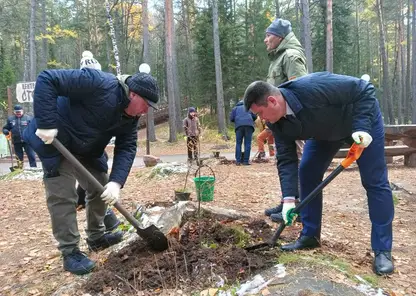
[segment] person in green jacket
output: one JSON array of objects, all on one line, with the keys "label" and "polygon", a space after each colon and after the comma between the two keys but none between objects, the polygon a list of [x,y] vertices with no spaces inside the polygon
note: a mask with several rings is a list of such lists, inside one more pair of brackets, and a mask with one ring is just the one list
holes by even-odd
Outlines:
[{"label": "person in green jacket", "polygon": [[[267,82],[277,87],[278,86],[283,83],[308,74],[306,63],[306,57],[302,46],[292,31],[291,22],[277,17],[266,30],[266,36],[264,40],[270,61],[270,64],[267,78]],[[282,219],[282,202],[278,206],[265,210],[265,215],[269,216],[273,222],[280,222]],[[299,159],[303,152],[304,142],[300,140],[296,141]]]},{"label": "person in green jacket", "polygon": [[265,42],[270,60],[270,64],[267,78],[267,82],[275,86],[277,86],[285,82],[307,74],[306,57],[303,49],[300,43],[292,31],[291,23],[287,20],[278,18],[274,20],[270,26],[266,30],[266,36],[264,42]]}]

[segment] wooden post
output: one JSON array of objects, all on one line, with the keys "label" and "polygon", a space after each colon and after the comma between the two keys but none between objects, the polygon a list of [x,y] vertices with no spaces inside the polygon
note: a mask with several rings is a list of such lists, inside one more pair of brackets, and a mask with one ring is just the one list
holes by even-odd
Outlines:
[{"label": "wooden post", "polygon": [[410,167],[416,167],[416,153],[411,153],[413,154],[408,154],[404,156],[404,162],[405,166]]},{"label": "wooden post", "polygon": [[[386,163],[389,164],[393,163],[393,156],[385,156]],[[385,142],[385,146],[393,146],[393,141],[391,140],[387,140],[386,138]]]},{"label": "wooden post", "polygon": [[8,103],[8,116],[11,116],[13,114],[13,110],[12,95],[11,87],[7,86]]},{"label": "wooden post", "polygon": [[[150,119],[148,115],[146,115],[146,154],[149,155],[150,155],[150,141],[149,137],[150,135],[149,133],[149,129]],[[150,108],[152,108],[151,106]]]}]

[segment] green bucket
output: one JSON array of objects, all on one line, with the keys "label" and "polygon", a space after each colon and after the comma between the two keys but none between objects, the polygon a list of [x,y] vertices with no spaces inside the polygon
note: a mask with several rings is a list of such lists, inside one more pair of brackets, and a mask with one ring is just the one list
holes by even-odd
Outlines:
[{"label": "green bucket", "polygon": [[202,176],[200,177],[195,177],[194,180],[196,187],[197,199],[204,202],[213,201],[214,195],[214,189],[215,177],[211,176]]}]

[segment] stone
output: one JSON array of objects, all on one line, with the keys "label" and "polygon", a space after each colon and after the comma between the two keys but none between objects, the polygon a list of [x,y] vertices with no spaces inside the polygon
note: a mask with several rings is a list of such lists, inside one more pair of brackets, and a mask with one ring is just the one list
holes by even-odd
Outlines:
[{"label": "stone", "polygon": [[161,162],[160,158],[152,155],[144,155],[143,157],[143,161],[146,167],[152,167]]}]

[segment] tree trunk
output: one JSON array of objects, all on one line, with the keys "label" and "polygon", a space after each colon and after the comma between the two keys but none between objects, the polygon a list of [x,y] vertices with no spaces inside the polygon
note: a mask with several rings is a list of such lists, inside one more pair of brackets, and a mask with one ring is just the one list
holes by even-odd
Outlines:
[{"label": "tree trunk", "polygon": [[[43,39],[42,37],[41,57],[41,64],[40,66],[42,70],[47,69],[48,54],[47,39],[44,37]],[[47,34],[46,27],[46,0],[42,0],[41,5],[42,20],[41,29],[43,36],[45,36]]]},{"label": "tree trunk", "polygon": [[303,36],[305,51],[308,69],[308,72],[311,73],[313,72],[312,48],[311,41],[311,32],[310,23],[309,8],[309,4],[308,0],[300,0],[301,2],[302,23],[303,31]]},{"label": "tree trunk", "polygon": [[402,70],[404,65],[403,64],[403,58],[402,56],[403,52],[403,48],[402,44],[403,40],[403,31],[402,20],[403,22],[402,13],[402,0],[399,0],[399,7],[397,23],[398,30],[397,35],[397,40],[396,44],[397,48],[397,57],[396,61],[397,69],[395,78],[397,76],[395,87],[397,91],[397,116],[398,124],[403,124],[403,107],[402,102],[403,93],[404,89],[402,88],[403,84]]},{"label": "tree trunk", "polygon": [[[148,6],[148,0],[142,0],[142,15],[143,37],[143,62],[150,64],[151,58],[150,60],[149,47],[149,29]],[[156,141],[155,127],[154,122],[154,115],[153,108],[149,108],[147,115],[146,128],[146,154],[150,154],[150,142]]]},{"label": "tree trunk", "polygon": [[[412,123],[416,123],[416,0],[413,0],[412,24],[412,92],[411,101],[413,102]],[[410,63],[410,60],[407,62]]]},{"label": "tree trunk", "polygon": [[356,63],[357,67],[356,74],[359,78],[361,74],[360,64],[361,66],[360,55],[360,38],[357,36],[360,36],[360,29],[359,10],[359,2],[360,1],[356,0],[356,34],[357,38],[355,38],[356,40],[356,55],[357,59]]},{"label": "tree trunk", "polygon": [[212,0],[213,22],[213,27],[214,49],[215,64],[216,80],[217,102],[218,131],[218,132],[228,139],[225,117],[224,99],[222,77],[221,57],[220,46],[219,34],[218,21],[218,13],[217,0]]},{"label": "tree trunk", "polygon": [[174,82],[173,59],[173,35],[174,33],[172,25],[173,23],[173,7],[172,0],[165,0],[165,27],[166,67],[166,74],[167,92],[168,102],[169,124],[170,129],[169,132],[169,142],[177,142],[176,129],[176,111]]},{"label": "tree trunk", "polygon": [[117,75],[121,75],[121,70],[119,58],[119,54],[118,50],[116,37],[114,25],[110,12],[110,5],[108,1],[109,0],[106,0],[106,6],[107,16],[109,24],[110,30],[110,34],[112,42],[114,55],[115,60],[116,64],[116,73]]},{"label": "tree trunk", "polygon": [[327,0],[327,6],[326,27],[326,70],[330,72],[333,72],[333,37],[332,30],[333,32],[332,25],[332,0]]},{"label": "tree trunk", "polygon": [[182,17],[185,29],[185,48],[188,61],[185,66],[186,67],[185,72],[185,97],[187,98],[187,102],[185,102],[185,107],[189,106],[186,104],[192,104],[193,97],[192,86],[192,79],[193,59],[192,50],[190,29],[189,12],[190,14],[189,4],[188,0],[182,0]]},{"label": "tree trunk", "polygon": [[410,113],[412,101],[411,103],[411,83],[410,85],[411,79],[411,67],[412,63],[411,48],[411,33],[412,29],[411,24],[410,18],[411,20],[411,13],[410,13],[412,5],[412,0],[408,0],[407,21],[407,54],[406,81],[406,93],[405,95],[406,101],[404,102],[406,111],[405,116],[405,123],[408,123],[411,117],[411,113]]},{"label": "tree trunk", "polygon": [[279,0],[275,0],[276,12],[275,16],[277,17],[275,18],[279,18],[280,16],[280,9]]},{"label": "tree trunk", "polygon": [[[172,51],[173,49],[172,62],[173,72],[174,82],[173,80],[174,86],[175,106],[176,122],[176,126],[177,132],[183,133],[182,132],[184,131],[181,116],[182,116],[181,107],[181,101],[179,85],[179,79],[177,63],[177,58],[174,33],[172,42],[173,46]],[[174,27],[174,22],[172,25],[173,29]],[[175,32],[174,28],[172,32]],[[172,21],[173,23],[173,19],[172,17]]]},{"label": "tree trunk", "polygon": [[37,72],[36,69],[36,53],[35,34],[35,30],[36,8],[36,0],[31,0],[31,12],[30,19],[29,40],[29,51],[30,69],[29,80],[31,81],[35,81]]},{"label": "tree trunk", "polygon": [[384,21],[382,9],[382,0],[376,0],[376,9],[378,18],[380,39],[380,49],[382,64],[383,88],[383,108],[384,120],[388,123],[393,123],[394,119],[390,109],[391,103],[391,90],[389,80],[389,69],[387,53],[386,48],[386,41],[384,25]]}]

